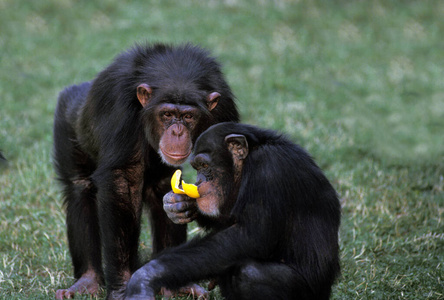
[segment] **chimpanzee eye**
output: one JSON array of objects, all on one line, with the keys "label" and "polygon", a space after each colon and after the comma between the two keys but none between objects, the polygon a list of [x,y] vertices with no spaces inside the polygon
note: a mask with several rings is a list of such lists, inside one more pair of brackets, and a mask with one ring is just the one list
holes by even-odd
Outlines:
[{"label": "chimpanzee eye", "polygon": [[189,121],[193,119],[193,116],[191,114],[187,114],[184,116],[185,120]]},{"label": "chimpanzee eye", "polygon": [[194,168],[199,171],[204,169],[208,169],[209,165],[205,163],[200,163],[200,162],[198,163],[194,163],[192,164],[193,168]]},{"label": "chimpanzee eye", "polygon": [[203,153],[199,153],[201,154],[196,155],[190,162],[193,168],[197,170],[205,170],[210,168],[209,163],[210,162],[211,162],[208,155]]},{"label": "chimpanzee eye", "polygon": [[164,111],[164,116],[167,117],[171,117],[172,115],[170,112],[166,111],[165,113]]}]

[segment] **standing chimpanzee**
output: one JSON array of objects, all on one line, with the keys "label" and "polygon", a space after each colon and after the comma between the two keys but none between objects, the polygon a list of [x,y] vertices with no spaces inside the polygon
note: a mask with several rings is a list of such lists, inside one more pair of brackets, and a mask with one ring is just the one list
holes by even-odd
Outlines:
[{"label": "standing chimpanzee", "polygon": [[55,295],[59,299],[71,297],[77,292],[95,294],[102,283],[106,282],[108,299],[122,298],[128,281],[135,270],[139,267],[137,255],[139,241],[142,204],[146,203],[150,210],[153,241],[153,253],[186,242],[186,225],[176,225],[168,219],[163,209],[162,197],[170,190],[169,182],[174,170],[187,159],[199,134],[213,124],[225,121],[237,122],[239,118],[233,95],[221,71],[220,66],[205,50],[188,44],[174,47],[167,45],[136,46],[118,56],[112,64],[99,74],[95,80],[66,88],[60,95],[55,113],[54,130],[54,157],[56,172],[62,184],[67,213],[67,232],[76,283],[69,288],[58,290]]},{"label": "standing chimpanzee", "polygon": [[199,212],[197,219],[210,233],[206,236],[165,251],[134,273],[127,286],[127,299],[153,299],[160,287],[175,289],[194,281],[215,278],[225,299],[329,299],[332,285],[340,270],[339,261],[338,231],[340,223],[340,205],[335,190],[308,153],[282,136],[273,132],[246,125],[234,123],[223,123],[212,126],[197,139],[190,164],[197,170],[197,184],[200,197],[196,199]]}]

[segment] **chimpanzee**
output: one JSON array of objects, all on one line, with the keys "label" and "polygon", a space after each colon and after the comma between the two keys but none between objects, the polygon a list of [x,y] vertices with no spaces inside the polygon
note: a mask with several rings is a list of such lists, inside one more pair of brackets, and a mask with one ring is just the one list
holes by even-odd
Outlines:
[{"label": "chimpanzee", "polygon": [[[160,287],[175,289],[186,284],[206,279],[216,279],[223,295],[227,299],[328,299],[334,282],[340,270],[338,251],[338,231],[340,223],[340,205],[336,192],[321,170],[306,151],[275,132],[237,123],[228,122],[212,126],[197,139],[190,163],[197,171],[197,185],[200,198],[195,199],[199,212],[197,219],[200,224],[209,231],[208,235],[194,239],[185,244],[166,250],[134,273],[127,286],[127,299],[153,299]],[[181,195],[170,195],[163,200],[168,204],[177,204]]]},{"label": "chimpanzee", "polygon": [[108,299],[122,299],[127,282],[138,267],[138,251],[142,206],[144,202],[149,206],[153,240],[153,253],[186,242],[186,225],[176,225],[164,214],[162,198],[170,189],[169,182],[174,170],[187,159],[199,134],[213,124],[224,121],[238,122],[239,117],[234,97],[224,77],[219,63],[204,49],[188,44],[174,46],[162,44],[136,46],[121,54],[92,81],[68,87],[60,94],[55,114],[54,127],[54,159],[56,172],[62,185],[67,214],[66,219],[68,240],[76,281],[70,288],[58,290],[55,295],[59,300],[77,293],[97,293],[99,286],[106,282]]}]

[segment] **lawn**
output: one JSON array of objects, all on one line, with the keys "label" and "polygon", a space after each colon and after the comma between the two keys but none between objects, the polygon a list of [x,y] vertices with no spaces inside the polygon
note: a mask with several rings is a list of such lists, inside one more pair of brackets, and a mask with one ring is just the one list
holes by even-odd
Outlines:
[{"label": "lawn", "polygon": [[[120,52],[138,42],[192,42],[207,48],[222,61],[224,71],[237,98],[243,121],[283,132],[310,152],[329,177],[340,195],[343,211],[340,235],[342,274],[334,288],[332,299],[444,299],[444,1],[311,1],[307,0],[243,1],[238,0],[212,1],[126,1],[44,0],[34,1],[0,0],[0,147],[9,162],[0,166],[0,299],[52,299],[56,290],[73,284],[72,269],[66,238],[63,207],[51,160],[53,114],[58,94],[65,86],[91,79]],[[150,251],[149,232],[146,220],[140,248]],[[213,299],[222,299],[217,291],[212,293]]]}]

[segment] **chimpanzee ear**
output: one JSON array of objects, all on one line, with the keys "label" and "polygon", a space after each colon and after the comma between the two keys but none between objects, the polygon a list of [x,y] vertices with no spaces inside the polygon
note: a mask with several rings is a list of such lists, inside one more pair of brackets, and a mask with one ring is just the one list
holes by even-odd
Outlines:
[{"label": "chimpanzee ear", "polygon": [[221,95],[217,92],[211,92],[207,97],[207,104],[209,111],[213,110],[217,105],[220,97]]},{"label": "chimpanzee ear", "polygon": [[248,145],[248,143],[245,136],[244,135],[236,134],[230,134],[225,137],[225,142],[227,143],[228,149],[232,154],[234,159],[240,160],[244,160],[247,156],[249,152]]},{"label": "chimpanzee ear", "polygon": [[150,99],[152,94],[152,90],[150,86],[148,84],[142,83],[144,84],[140,84],[137,88],[137,97],[142,106],[144,107],[148,104],[149,100]]}]

